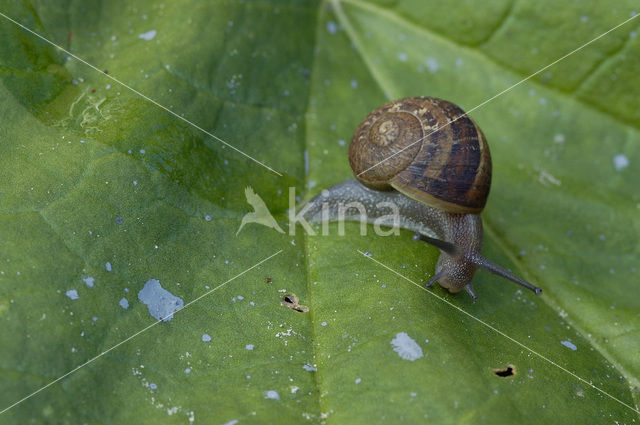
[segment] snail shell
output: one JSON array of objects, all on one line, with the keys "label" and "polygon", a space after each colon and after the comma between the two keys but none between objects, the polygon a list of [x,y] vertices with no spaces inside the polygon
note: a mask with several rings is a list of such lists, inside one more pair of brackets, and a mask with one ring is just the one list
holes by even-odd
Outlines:
[{"label": "snail shell", "polygon": [[489,192],[491,180],[491,157],[485,137],[474,121],[466,115],[463,110],[453,103],[433,97],[414,97],[400,99],[386,104],[370,113],[354,132],[349,151],[349,161],[356,178],[367,187],[378,190],[388,190],[392,188],[422,203],[453,213],[478,213],[484,208]]}]

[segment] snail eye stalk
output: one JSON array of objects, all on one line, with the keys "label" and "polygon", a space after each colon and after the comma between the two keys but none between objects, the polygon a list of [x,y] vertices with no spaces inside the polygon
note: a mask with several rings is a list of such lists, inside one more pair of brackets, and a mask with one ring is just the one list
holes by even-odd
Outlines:
[{"label": "snail eye stalk", "polygon": [[542,293],[542,289],[520,278],[498,265],[492,262],[479,254],[475,253],[471,258],[471,262],[479,268],[483,269],[495,274],[520,285],[532,291],[537,295],[540,295]]}]

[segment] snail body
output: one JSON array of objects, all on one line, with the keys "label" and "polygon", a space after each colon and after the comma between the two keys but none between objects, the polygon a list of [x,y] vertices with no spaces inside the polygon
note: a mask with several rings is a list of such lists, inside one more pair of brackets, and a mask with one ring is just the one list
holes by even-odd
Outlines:
[{"label": "snail body", "polygon": [[[464,289],[475,299],[476,295],[471,284],[471,279],[479,267],[519,284],[539,294],[541,289],[519,278],[481,255],[483,231],[480,213],[484,207],[489,193],[491,178],[491,160],[488,145],[480,128],[459,107],[448,101],[427,97],[401,99],[384,105],[369,114],[356,129],[349,148],[349,161],[356,178],[339,184],[323,192],[308,203],[305,216],[312,220],[363,220],[359,214],[355,215],[344,207],[356,201],[365,206],[367,221],[403,228],[416,232],[416,238],[436,246],[441,251],[433,278],[426,284],[429,288],[435,281],[454,294]],[[389,216],[389,202],[397,207],[397,217]],[[379,221],[386,218],[389,222]]]}]

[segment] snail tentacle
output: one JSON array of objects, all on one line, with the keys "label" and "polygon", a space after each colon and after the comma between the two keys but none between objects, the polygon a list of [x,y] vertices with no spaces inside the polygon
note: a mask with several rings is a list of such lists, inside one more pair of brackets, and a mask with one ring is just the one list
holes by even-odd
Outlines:
[{"label": "snail tentacle", "polygon": [[440,279],[446,275],[446,271],[443,270],[439,272],[434,274],[434,275],[425,285],[426,288],[431,288],[433,285],[435,283]]},{"label": "snail tentacle", "polygon": [[532,291],[537,295],[542,294],[542,289],[522,279],[500,266],[484,257],[478,253],[471,258],[472,261],[477,267],[495,274],[520,285]]},{"label": "snail tentacle", "polygon": [[473,288],[471,283],[469,283],[464,287],[467,292],[472,297],[474,301],[476,301],[478,297]]}]

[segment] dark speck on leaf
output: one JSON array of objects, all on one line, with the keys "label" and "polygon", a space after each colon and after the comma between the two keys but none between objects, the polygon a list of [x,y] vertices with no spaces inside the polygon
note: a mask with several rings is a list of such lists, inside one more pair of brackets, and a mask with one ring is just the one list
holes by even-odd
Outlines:
[{"label": "dark speck on leaf", "polygon": [[507,377],[512,376],[516,374],[515,367],[511,365],[507,365],[504,369],[494,369],[493,372],[496,376],[503,377]]},{"label": "dark speck on leaf", "polygon": [[294,310],[300,312],[305,313],[309,311],[309,307],[299,304],[298,297],[294,294],[285,294],[281,300],[281,304]]}]

